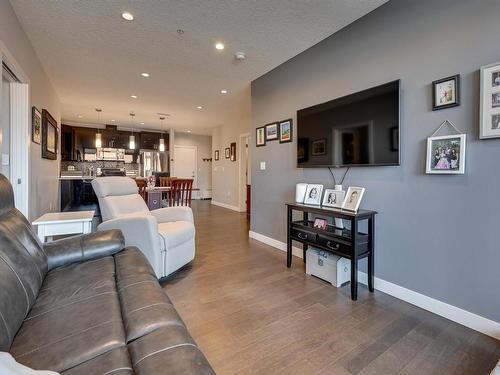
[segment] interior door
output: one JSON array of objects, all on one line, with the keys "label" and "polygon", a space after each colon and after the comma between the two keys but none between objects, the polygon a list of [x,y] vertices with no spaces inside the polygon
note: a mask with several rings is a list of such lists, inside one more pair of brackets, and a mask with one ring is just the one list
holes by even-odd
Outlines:
[{"label": "interior door", "polygon": [[[194,146],[174,146],[175,163],[174,166],[175,168],[173,177],[182,178],[193,179],[193,188],[198,188],[197,169],[197,148]],[[193,198],[198,196],[197,192],[193,192]]]}]

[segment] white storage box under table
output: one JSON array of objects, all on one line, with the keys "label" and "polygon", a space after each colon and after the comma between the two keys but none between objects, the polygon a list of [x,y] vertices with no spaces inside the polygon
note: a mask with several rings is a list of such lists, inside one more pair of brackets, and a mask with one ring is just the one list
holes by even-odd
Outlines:
[{"label": "white storage box under table", "polygon": [[349,259],[343,258],[335,255],[327,251],[317,249],[311,246],[306,253],[306,272],[308,275],[312,275],[329,282],[334,286],[339,287],[350,281],[351,263]]},{"label": "white storage box under table", "polygon": [[43,215],[32,223],[33,225],[37,225],[37,232],[39,237],[42,242],[45,242],[46,238],[50,241],[54,235],[81,234],[90,233],[92,228],[92,220],[95,212],[93,211],[78,211],[55,213],[48,213]]}]

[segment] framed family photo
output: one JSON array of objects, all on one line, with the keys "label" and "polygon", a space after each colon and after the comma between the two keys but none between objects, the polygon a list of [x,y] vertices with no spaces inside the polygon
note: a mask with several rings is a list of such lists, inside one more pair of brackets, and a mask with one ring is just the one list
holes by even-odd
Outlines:
[{"label": "framed family photo", "polygon": [[279,143],[285,143],[292,142],[292,119],[288,119],[288,120],[281,121],[279,125]]},{"label": "framed family photo", "polygon": [[350,211],[357,212],[363,196],[365,191],[365,188],[359,187],[349,187],[342,205],[342,209],[344,209]]},{"label": "framed family photo", "polygon": [[315,205],[319,205],[321,204],[321,200],[323,189],[323,185],[319,184],[308,184],[307,186],[305,198],[304,203],[306,204]]},{"label": "framed family photo", "polygon": [[482,67],[480,71],[480,126],[479,133],[480,139],[496,138],[500,138],[500,63],[494,64]]},{"label": "framed family photo", "polygon": [[341,208],[345,197],[345,191],[341,190],[327,189],[325,189],[325,192],[322,204],[322,206],[329,207],[337,208]]},{"label": "framed family photo", "polygon": [[220,157],[220,155],[219,150],[215,150],[214,155],[214,157],[215,161],[219,161]]},{"label": "framed family photo", "polygon": [[465,174],[465,160],[466,138],[466,134],[458,134],[456,135],[436,136],[427,138],[427,147],[426,170],[427,174]]},{"label": "framed family photo", "polygon": [[278,138],[278,123],[270,123],[272,124],[267,124],[265,127],[265,140],[268,141],[277,140]]},{"label": "framed family photo", "polygon": [[230,148],[225,148],[225,159],[229,159],[230,157]]},{"label": "framed family photo", "polygon": [[460,75],[455,75],[450,77],[445,78],[432,82],[433,94],[433,111],[457,106],[461,105],[460,104]]}]

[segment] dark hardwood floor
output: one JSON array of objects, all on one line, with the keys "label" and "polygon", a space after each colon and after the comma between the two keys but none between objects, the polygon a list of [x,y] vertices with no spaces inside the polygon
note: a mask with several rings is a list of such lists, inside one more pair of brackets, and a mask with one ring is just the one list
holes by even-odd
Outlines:
[{"label": "dark hardwood floor", "polygon": [[500,342],[484,335],[380,292],[370,293],[361,285],[357,302],[351,301],[349,285],[338,289],[320,280],[305,274],[303,263],[296,258],[291,269],[285,267],[286,254],[259,242],[248,238],[248,226],[245,215],[211,205],[209,201],[193,202],[197,232],[195,261],[163,284],[167,292],[199,345],[218,374],[454,374],[488,374],[500,358]]}]

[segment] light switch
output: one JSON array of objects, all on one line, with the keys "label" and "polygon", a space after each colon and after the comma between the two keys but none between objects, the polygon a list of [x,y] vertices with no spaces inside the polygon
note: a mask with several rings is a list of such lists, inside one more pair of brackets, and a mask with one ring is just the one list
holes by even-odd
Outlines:
[{"label": "light switch", "polygon": [[0,163],[4,166],[8,166],[10,164],[9,161],[9,154],[2,154],[2,163]]},{"label": "light switch", "polygon": [[266,170],[266,162],[260,162],[260,170]]}]

